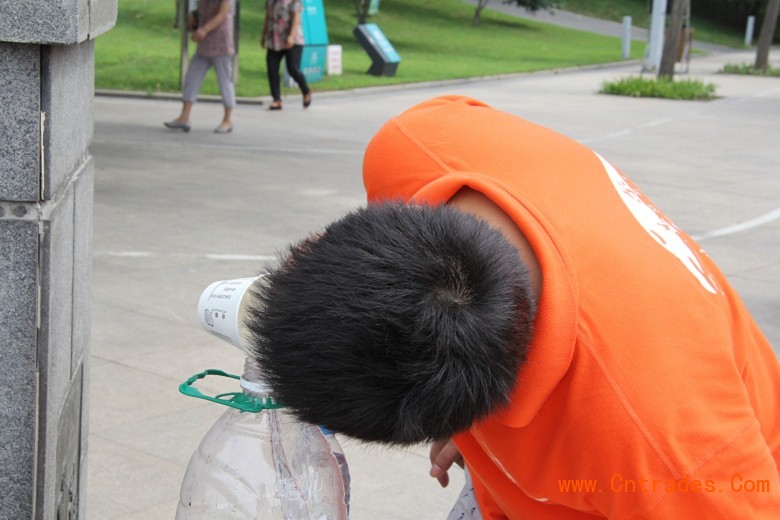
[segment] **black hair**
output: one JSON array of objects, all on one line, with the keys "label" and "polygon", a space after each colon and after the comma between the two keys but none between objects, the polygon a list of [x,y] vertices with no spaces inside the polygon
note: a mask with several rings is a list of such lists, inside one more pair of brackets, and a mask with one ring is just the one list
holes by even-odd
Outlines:
[{"label": "black hair", "polygon": [[356,210],[326,227],[323,233],[291,246],[288,255],[261,280],[246,322],[252,336],[251,354],[257,358],[276,398],[303,421],[321,425],[359,439],[394,444],[412,444],[451,436],[506,404],[528,350],[535,310],[527,269],[515,248],[493,227],[471,215],[448,206],[428,206],[386,202]]}]

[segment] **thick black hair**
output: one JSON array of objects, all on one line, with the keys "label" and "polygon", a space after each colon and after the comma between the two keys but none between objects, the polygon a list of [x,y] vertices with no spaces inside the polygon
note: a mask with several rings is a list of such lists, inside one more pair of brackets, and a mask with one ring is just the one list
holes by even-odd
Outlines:
[{"label": "thick black hair", "polygon": [[448,206],[422,206],[383,202],[356,210],[328,226],[323,233],[291,246],[288,255],[258,284],[246,323],[253,337],[251,352],[260,363],[276,398],[299,418],[363,440],[407,445],[451,436],[506,404],[527,351],[535,310],[527,269],[516,250],[499,231],[477,218]]}]

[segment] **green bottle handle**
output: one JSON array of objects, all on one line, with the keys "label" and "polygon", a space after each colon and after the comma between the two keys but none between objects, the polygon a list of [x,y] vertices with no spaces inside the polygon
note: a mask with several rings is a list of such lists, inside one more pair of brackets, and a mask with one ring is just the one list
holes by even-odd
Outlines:
[{"label": "green bottle handle", "polygon": [[188,396],[202,399],[234,408],[238,409],[244,412],[255,413],[265,410],[282,408],[284,406],[276,402],[270,397],[265,398],[255,397],[246,394],[242,392],[231,392],[210,396],[204,394],[193,385],[195,382],[208,376],[217,376],[230,378],[240,380],[239,376],[216,369],[208,369],[192,376],[179,386],[180,393]]}]

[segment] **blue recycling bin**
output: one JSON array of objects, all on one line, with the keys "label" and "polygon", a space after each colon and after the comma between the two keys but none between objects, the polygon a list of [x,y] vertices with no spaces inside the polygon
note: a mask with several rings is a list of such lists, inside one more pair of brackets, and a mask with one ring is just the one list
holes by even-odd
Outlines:
[{"label": "blue recycling bin", "polygon": [[401,59],[397,52],[378,26],[373,24],[360,24],[354,29],[353,34],[372,60],[372,65],[366,73],[377,76],[394,76]]},{"label": "blue recycling bin", "polygon": [[[325,73],[327,61],[327,49],[329,41],[323,1],[319,0],[303,0],[303,7],[301,21],[305,43],[301,59],[300,69],[309,84],[321,81]],[[292,80],[287,78],[285,69],[285,82],[290,84]]]},{"label": "blue recycling bin", "polygon": [[326,73],[327,53],[327,45],[307,45],[304,46],[301,59],[300,68],[308,83],[314,83],[320,81]]}]

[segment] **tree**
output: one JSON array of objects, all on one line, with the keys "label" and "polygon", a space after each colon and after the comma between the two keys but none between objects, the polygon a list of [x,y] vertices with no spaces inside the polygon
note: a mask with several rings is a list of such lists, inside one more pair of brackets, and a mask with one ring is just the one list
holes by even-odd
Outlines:
[{"label": "tree", "polygon": [[768,0],[764,17],[761,27],[757,44],[757,50],[754,68],[763,70],[767,69],[768,65],[769,52],[773,39],[780,12],[780,0]]},{"label": "tree", "polygon": [[[504,3],[515,4],[519,7],[523,7],[528,11],[535,12],[541,9],[546,9],[550,10],[559,7],[561,2],[558,0],[503,0]],[[480,24],[480,18],[482,10],[487,6],[489,0],[477,0],[476,8],[472,24],[476,26]]]},{"label": "tree", "polygon": [[689,12],[690,0],[671,0],[671,10],[664,39],[664,46],[661,61],[658,72],[658,78],[665,77],[672,79],[674,75],[674,68],[678,57],[686,14]]}]

